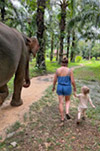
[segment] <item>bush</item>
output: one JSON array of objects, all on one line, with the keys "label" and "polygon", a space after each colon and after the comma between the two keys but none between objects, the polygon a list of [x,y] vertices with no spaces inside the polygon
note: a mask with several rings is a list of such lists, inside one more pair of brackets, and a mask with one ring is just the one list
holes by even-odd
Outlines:
[{"label": "bush", "polygon": [[76,56],[75,61],[75,62],[79,63],[78,62],[82,61],[82,57],[80,56]]},{"label": "bush", "polygon": [[97,57],[97,60],[100,60],[100,57]]},{"label": "bush", "polygon": [[97,59],[94,57],[92,57],[91,60],[94,61]]}]

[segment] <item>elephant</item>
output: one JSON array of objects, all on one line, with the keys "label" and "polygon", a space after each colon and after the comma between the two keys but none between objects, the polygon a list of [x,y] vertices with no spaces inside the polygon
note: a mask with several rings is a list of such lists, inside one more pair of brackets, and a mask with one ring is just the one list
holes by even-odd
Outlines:
[{"label": "elephant", "polygon": [[23,102],[21,98],[21,95],[22,87],[28,87],[30,86],[29,69],[29,62],[30,54],[32,53],[35,58],[35,56],[39,48],[39,44],[37,39],[35,38],[30,38],[16,30],[16,29],[10,27],[0,22],[0,106],[2,105],[5,99],[8,95],[9,94],[7,84],[12,77],[15,76],[14,79],[14,85],[12,99],[10,103],[13,106],[19,106],[23,104]]}]

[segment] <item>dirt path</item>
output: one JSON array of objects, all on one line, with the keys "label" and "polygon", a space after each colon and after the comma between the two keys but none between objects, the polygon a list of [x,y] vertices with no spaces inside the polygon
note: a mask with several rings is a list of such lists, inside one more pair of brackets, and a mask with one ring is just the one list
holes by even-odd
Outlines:
[{"label": "dirt path", "polygon": [[[6,137],[6,133],[7,129],[8,128],[17,121],[22,121],[23,119],[24,114],[27,112],[28,112],[29,108],[33,102],[37,101],[44,95],[44,91],[52,84],[54,74],[49,74],[45,76],[41,76],[37,77],[31,79],[31,86],[28,88],[27,89],[23,88],[22,93],[23,105],[18,107],[14,107],[10,106],[10,100],[6,100],[2,106],[0,108],[0,137],[1,135],[3,139],[4,138]],[[82,65],[78,66],[72,68],[73,70],[80,67],[80,66],[84,66]]]},{"label": "dirt path", "polygon": [[49,75],[36,77],[32,79],[31,80],[31,86],[28,88],[27,89],[23,88],[22,93],[23,105],[18,107],[14,107],[10,106],[10,100],[6,100],[2,106],[1,108],[0,106],[0,136],[5,137],[5,133],[8,127],[15,123],[17,121],[21,121],[23,120],[23,116],[27,111],[28,113],[29,107],[33,102],[37,101],[43,96],[44,92],[48,87],[48,86],[52,84],[53,74]]}]

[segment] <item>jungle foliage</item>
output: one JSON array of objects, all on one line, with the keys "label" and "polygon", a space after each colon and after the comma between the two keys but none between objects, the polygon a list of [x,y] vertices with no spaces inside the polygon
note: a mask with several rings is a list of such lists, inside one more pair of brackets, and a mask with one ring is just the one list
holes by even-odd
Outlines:
[{"label": "jungle foliage", "polygon": [[35,36],[38,38],[40,46],[39,52],[38,52],[36,60],[36,65],[37,67],[43,69],[41,70],[46,70],[46,57],[49,57],[52,62],[55,55],[57,63],[60,63],[63,56],[67,56],[71,60],[69,61],[74,62],[77,55],[82,57],[84,59],[90,59],[94,56],[97,60],[100,56],[99,46],[100,42],[99,40],[100,36],[100,8],[99,10],[100,5],[100,1],[98,0],[81,0],[83,1],[77,0],[42,0],[41,1],[37,0],[3,0],[1,1],[0,2],[0,11],[1,9],[0,21],[6,24],[11,27],[15,28],[21,32],[25,33],[26,35],[30,37]]}]

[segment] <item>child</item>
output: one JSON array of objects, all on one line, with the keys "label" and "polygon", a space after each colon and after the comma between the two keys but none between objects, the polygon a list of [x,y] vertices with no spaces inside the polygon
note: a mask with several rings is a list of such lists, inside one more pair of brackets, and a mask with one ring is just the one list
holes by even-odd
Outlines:
[{"label": "child", "polygon": [[80,101],[79,105],[78,106],[78,117],[77,124],[81,123],[80,122],[81,114],[83,114],[83,115],[82,119],[85,120],[85,112],[88,107],[88,101],[90,103],[93,108],[95,108],[95,106],[93,104],[91,99],[89,95],[89,91],[90,91],[88,87],[87,86],[83,86],[81,89],[81,93],[79,94],[74,93],[74,96],[78,98]]}]

